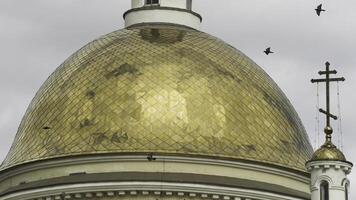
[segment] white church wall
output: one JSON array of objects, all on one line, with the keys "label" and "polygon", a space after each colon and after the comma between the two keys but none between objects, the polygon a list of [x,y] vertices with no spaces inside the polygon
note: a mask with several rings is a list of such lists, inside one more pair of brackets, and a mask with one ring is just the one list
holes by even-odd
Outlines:
[{"label": "white church wall", "polygon": [[[155,173],[163,171],[163,165],[162,158],[157,157],[157,161],[149,163],[145,157],[119,157],[105,157],[93,159],[88,158],[76,159],[71,159],[63,161],[54,161],[46,162],[12,170],[0,177],[0,191],[6,191],[8,188],[20,186],[22,182],[29,183],[52,179],[62,177],[77,177],[70,175],[79,173],[92,174],[117,173],[130,173],[148,172]],[[309,178],[283,170],[258,165],[234,162],[204,159],[199,159],[179,157],[164,157],[164,172],[168,174],[198,174],[204,176],[213,175],[219,177],[225,177],[231,179],[247,180],[260,183],[267,185],[271,184],[275,187],[287,188],[297,193],[309,194]],[[237,187],[232,187],[220,188],[220,186],[183,183],[148,183],[133,181],[120,186],[115,183],[95,183],[97,184],[86,183],[69,186],[65,188],[44,188],[40,191],[29,191],[25,194],[19,193],[13,197],[19,198],[21,195],[26,197],[33,193],[44,196],[52,194],[58,190],[65,191],[79,192],[84,191],[100,191],[105,190],[109,191],[121,188],[121,190],[127,189],[138,190],[142,189],[142,185],[146,185],[143,188],[151,187],[157,190],[162,189],[176,191],[182,190],[199,192],[202,194],[206,191],[214,192],[217,194],[226,195],[234,193],[236,197],[249,195],[253,199],[262,195],[271,200],[278,199],[292,199],[287,196],[279,195],[282,198],[275,198],[276,194],[268,192],[264,192],[256,190],[241,189]],[[4,199],[9,200],[12,198],[5,198]],[[212,180],[212,183],[216,182]]]},{"label": "white church wall", "polygon": [[160,0],[160,5],[163,7],[172,7],[184,9],[187,9],[187,0]]},{"label": "white church wall", "polygon": [[[190,12],[178,9],[189,9],[186,7],[190,7],[191,1],[185,0],[160,0],[159,4],[162,9],[150,9],[149,10],[150,6],[146,7],[149,9],[132,10],[125,15],[125,27],[131,26],[135,24],[148,23],[164,23],[177,24],[194,28],[195,29],[200,29],[201,19],[200,17]],[[145,7],[145,0],[131,0],[131,8],[138,8]],[[172,9],[166,9],[168,8],[174,8]]]},{"label": "white church wall", "polygon": [[144,6],[144,0],[132,0],[131,3],[131,8],[138,8]]},{"label": "white church wall", "polygon": [[9,195],[1,196],[0,200],[45,200],[78,199],[83,199],[112,200],[122,200],[126,199],[149,200],[156,200],[161,198],[167,200],[185,199],[194,200],[206,199],[215,200],[305,200],[305,198],[299,198],[291,196],[272,193],[256,190],[250,190],[238,188],[231,188],[206,185],[201,185],[185,183],[172,183],[150,182],[115,182],[103,183],[97,182],[99,183],[75,184],[67,184],[62,186],[58,186],[36,189],[27,190],[16,193],[12,193]]},{"label": "white church wall", "polygon": [[307,168],[311,173],[311,192],[312,200],[320,200],[320,186],[323,181],[327,182],[329,185],[329,196],[331,200],[345,200],[345,183],[347,183],[347,176],[350,172],[352,165],[348,163],[344,162],[336,161],[316,161],[307,164]]},{"label": "white church wall", "polygon": [[125,26],[127,27],[131,26],[135,24],[146,23],[169,23],[182,25],[194,28],[195,29],[200,29],[200,25],[201,23],[200,18],[192,14],[193,13],[179,11],[175,10],[163,10],[159,9],[161,10],[142,10],[130,12],[126,14],[125,19]]},{"label": "white church wall", "polygon": [[[163,7],[172,7],[184,9],[187,9],[187,0],[160,0],[159,3],[160,6]],[[145,0],[132,0],[131,3],[131,8],[138,8],[144,6],[145,2]]]}]

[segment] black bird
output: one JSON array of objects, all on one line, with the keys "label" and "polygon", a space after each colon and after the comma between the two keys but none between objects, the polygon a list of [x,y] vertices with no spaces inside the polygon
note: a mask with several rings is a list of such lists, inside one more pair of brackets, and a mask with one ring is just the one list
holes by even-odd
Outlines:
[{"label": "black bird", "polygon": [[320,16],[321,12],[327,11],[323,9],[322,8],[322,4],[320,4],[315,10],[318,16]]},{"label": "black bird", "polygon": [[151,161],[155,161],[156,159],[157,158],[153,157],[153,153],[151,153],[147,156],[147,160],[151,162]]},{"label": "black bird", "polygon": [[270,47],[268,48],[263,52],[267,55],[268,55],[275,52],[272,52]]}]

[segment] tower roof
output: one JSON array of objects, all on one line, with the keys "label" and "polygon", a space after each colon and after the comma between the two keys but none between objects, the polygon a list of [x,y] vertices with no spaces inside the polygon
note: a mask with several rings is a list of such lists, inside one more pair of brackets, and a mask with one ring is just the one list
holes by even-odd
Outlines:
[{"label": "tower roof", "polygon": [[173,154],[187,156],[206,156],[227,159],[236,159],[281,166],[305,172],[304,163],[311,157],[312,151],[306,132],[297,114],[287,98],[273,80],[258,66],[244,54],[220,40],[205,33],[183,27],[162,25],[144,25],[113,32],[90,43],[69,58],[51,75],[38,92],[29,107],[23,119],[11,149],[1,167],[6,168],[24,163],[62,157],[108,154],[133,154],[144,153]]},{"label": "tower roof", "polygon": [[312,157],[311,161],[346,161],[346,159],[344,155],[336,146],[329,142],[326,142],[325,144],[321,146],[318,150],[316,150]]}]

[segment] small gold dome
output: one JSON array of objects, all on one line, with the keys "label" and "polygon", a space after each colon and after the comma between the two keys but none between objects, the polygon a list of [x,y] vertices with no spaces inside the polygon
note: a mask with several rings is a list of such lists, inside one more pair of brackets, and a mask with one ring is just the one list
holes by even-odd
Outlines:
[{"label": "small gold dome", "polygon": [[335,145],[330,142],[327,142],[319,148],[313,155],[311,160],[309,161],[329,161],[327,160],[334,161],[346,161],[346,159],[344,155]]},{"label": "small gold dome", "polygon": [[243,160],[270,164],[305,171],[304,164],[312,154],[312,149],[301,121],[285,95],[269,76],[258,66],[242,53],[220,40],[205,33],[191,29],[174,26],[139,26],[114,32],[92,42],[80,50],[63,63],[47,80],[36,95],[22,121],[12,147],[1,167],[6,168],[25,163],[53,158],[72,156],[109,154],[145,154],[149,152],[187,156],[204,156]]}]

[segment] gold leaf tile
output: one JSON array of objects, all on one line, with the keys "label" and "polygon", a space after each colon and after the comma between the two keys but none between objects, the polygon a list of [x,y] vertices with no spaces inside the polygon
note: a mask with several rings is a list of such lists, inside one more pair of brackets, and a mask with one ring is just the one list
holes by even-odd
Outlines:
[{"label": "gold leaf tile", "polygon": [[143,26],[130,29],[119,30],[95,40],[70,57],[48,78],[34,98],[23,119],[12,147],[1,167],[6,168],[28,162],[58,157],[107,153],[157,152],[193,156],[217,156],[223,158],[234,158],[273,164],[304,171],[304,162],[310,158],[312,151],[306,132],[297,114],[284,94],[269,76],[258,66],[242,53],[220,40],[205,33],[189,29],[165,26]]}]

